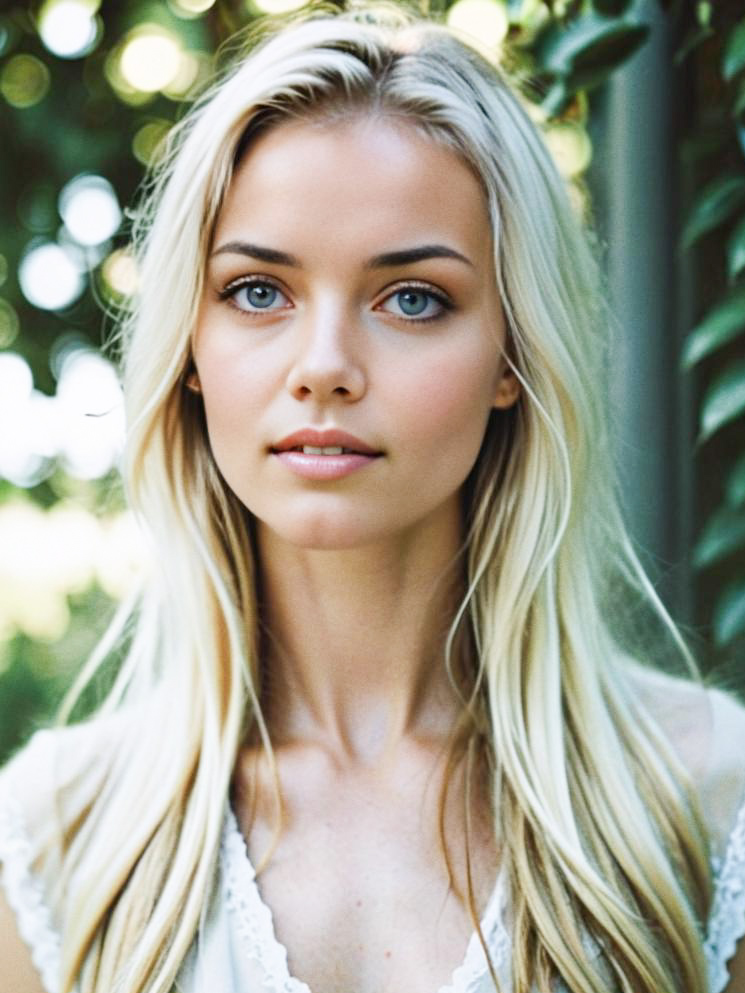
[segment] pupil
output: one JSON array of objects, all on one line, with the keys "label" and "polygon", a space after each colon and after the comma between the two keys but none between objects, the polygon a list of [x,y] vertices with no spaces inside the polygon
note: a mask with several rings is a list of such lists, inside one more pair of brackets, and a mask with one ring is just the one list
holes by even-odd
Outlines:
[{"label": "pupil", "polygon": [[407,291],[400,294],[400,303],[402,311],[408,315],[416,316],[420,314],[425,310],[427,303],[427,295],[421,292]]},{"label": "pupil", "polygon": [[249,288],[247,294],[250,304],[258,308],[265,308],[271,305],[275,300],[277,295],[277,291],[274,287],[267,285],[256,285]]}]

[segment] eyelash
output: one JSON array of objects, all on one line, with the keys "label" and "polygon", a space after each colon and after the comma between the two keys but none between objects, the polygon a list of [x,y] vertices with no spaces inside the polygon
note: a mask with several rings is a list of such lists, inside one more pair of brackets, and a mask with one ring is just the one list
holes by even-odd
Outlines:
[{"label": "eyelash", "polygon": [[[380,309],[383,304],[400,294],[411,292],[421,293],[437,303],[441,309],[437,312],[426,317],[420,317],[386,312],[406,323],[427,323],[440,319],[448,312],[454,310],[454,305],[450,298],[440,291],[436,291],[428,284],[413,281],[409,281],[390,290],[375,309]],[[262,314],[262,308],[250,309],[245,309],[232,302],[239,291],[259,286],[270,287],[285,296],[284,292],[274,281],[267,277],[250,277],[240,279],[232,282],[218,292],[218,296],[221,301],[227,301],[242,314],[249,316],[254,316]],[[267,308],[266,313],[276,312],[273,308]]]}]

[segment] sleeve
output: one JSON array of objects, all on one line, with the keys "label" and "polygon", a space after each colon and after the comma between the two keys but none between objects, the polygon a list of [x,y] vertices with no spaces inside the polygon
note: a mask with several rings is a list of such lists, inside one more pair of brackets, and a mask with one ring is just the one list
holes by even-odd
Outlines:
[{"label": "sleeve", "polygon": [[708,823],[712,847],[711,855],[714,889],[705,942],[705,949],[712,993],[720,993],[727,985],[729,977],[728,963],[735,953],[738,942],[745,934],[745,709],[723,693],[711,690],[708,695],[711,703],[711,741],[707,774],[702,785],[702,807]]},{"label": "sleeve", "polygon": [[45,889],[41,876],[34,870],[38,856],[32,833],[33,808],[22,802],[30,795],[44,795],[46,782],[50,774],[54,750],[54,732],[39,732],[0,774],[0,880],[8,905],[16,917],[19,933],[31,952],[32,959],[47,993],[58,993],[61,952],[60,937],[45,897]]}]

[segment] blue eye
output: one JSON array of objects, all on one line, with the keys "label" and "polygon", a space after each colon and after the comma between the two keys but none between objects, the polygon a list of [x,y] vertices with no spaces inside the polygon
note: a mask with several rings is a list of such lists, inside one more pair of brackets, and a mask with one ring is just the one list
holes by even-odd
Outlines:
[{"label": "blue eye", "polygon": [[232,300],[233,305],[244,312],[253,313],[272,311],[286,307],[289,302],[286,296],[272,283],[260,280],[253,280],[232,287],[228,287],[224,295]]},{"label": "blue eye", "polygon": [[450,309],[449,303],[445,298],[426,289],[415,286],[409,286],[396,291],[386,298],[380,306],[381,309],[396,316],[417,320],[429,320],[441,316],[444,311]]}]

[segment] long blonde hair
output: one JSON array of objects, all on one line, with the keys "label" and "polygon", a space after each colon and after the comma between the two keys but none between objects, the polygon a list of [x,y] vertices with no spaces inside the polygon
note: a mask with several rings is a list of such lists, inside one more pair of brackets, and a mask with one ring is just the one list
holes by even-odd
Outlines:
[{"label": "long blonde hair", "polygon": [[[509,353],[523,390],[516,409],[494,413],[466,492],[466,594],[453,620],[446,652],[462,701],[465,739],[484,742],[492,758],[494,823],[510,878],[514,932],[512,970],[514,993],[548,992],[559,977],[572,993],[602,993],[612,985],[628,993],[704,993],[706,983],[700,931],[710,887],[706,847],[682,771],[629,692],[623,653],[606,620],[614,596],[645,600],[677,637],[631,549],[618,511],[602,401],[607,320],[595,261],[568,201],[565,189],[536,130],[497,68],[442,27],[367,13],[363,17],[318,15],[280,31],[237,62],[173,132],[167,154],[149,186],[134,233],[141,281],[135,310],[122,329],[128,436],[124,475],[129,498],[153,545],[155,566],[138,609],[131,644],[111,693],[91,724],[108,728],[111,756],[104,773],[66,813],[59,898],[64,926],[63,990],[78,982],[81,993],[168,993],[195,936],[212,881],[231,776],[239,746],[249,731],[270,744],[262,718],[257,612],[250,515],[221,479],[211,458],[200,400],[184,387],[191,363],[191,343],[211,234],[237,160],[259,131],[285,119],[362,112],[392,114],[457,152],[482,180],[494,232],[495,272],[509,327]],[[457,645],[471,645],[469,665],[457,667]],[[80,679],[84,683],[101,663],[102,650]]]}]

